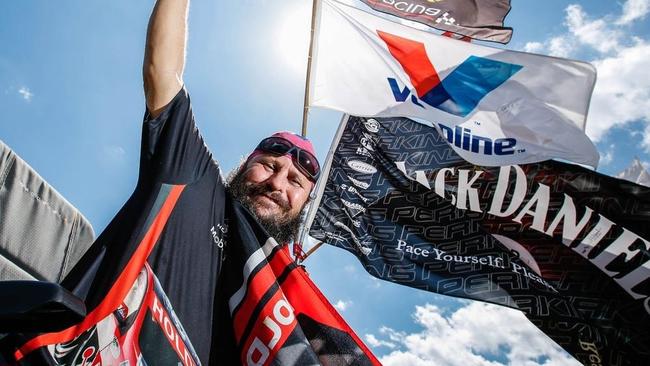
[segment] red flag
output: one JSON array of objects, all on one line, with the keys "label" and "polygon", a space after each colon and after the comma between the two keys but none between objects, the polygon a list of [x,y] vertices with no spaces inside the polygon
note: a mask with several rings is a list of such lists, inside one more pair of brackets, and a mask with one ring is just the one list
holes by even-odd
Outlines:
[{"label": "red flag", "polygon": [[[272,238],[268,238],[263,246],[252,237],[265,237],[260,231],[250,229],[249,225],[235,225],[233,236],[241,235],[241,245],[230,249],[239,253],[230,253],[233,264],[242,271],[240,285],[229,298],[235,342],[239,346],[241,363],[245,365],[267,365],[272,364],[295,365],[305,364],[344,365],[379,365],[380,363],[333,307],[310,279],[304,269],[293,261],[287,252]],[[251,226],[257,224],[241,207],[235,207],[237,222],[248,222]],[[239,257],[245,264],[241,266],[235,263]],[[241,253],[251,253],[241,257]]]}]

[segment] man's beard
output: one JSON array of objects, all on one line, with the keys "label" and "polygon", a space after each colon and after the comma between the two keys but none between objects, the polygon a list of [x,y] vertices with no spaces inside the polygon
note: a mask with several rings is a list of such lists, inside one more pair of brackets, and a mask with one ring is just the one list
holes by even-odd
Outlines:
[{"label": "man's beard", "polygon": [[[246,183],[244,179],[245,163],[238,168],[236,172],[230,174],[228,178],[228,189],[234,198],[247,208],[256,219],[277,242],[281,244],[292,241],[298,233],[301,222],[301,215],[302,209],[293,216],[289,212],[291,208],[288,202],[276,192],[267,184]],[[265,217],[260,216],[257,211],[258,204],[252,199],[259,195],[265,195],[273,200],[278,206],[282,213],[269,215]]]}]

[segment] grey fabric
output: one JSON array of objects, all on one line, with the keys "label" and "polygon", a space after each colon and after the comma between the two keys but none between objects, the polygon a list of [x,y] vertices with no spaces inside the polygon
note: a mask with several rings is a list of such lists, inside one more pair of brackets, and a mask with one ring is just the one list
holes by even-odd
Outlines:
[{"label": "grey fabric", "polygon": [[45,181],[23,160],[19,157],[6,145],[0,140],[0,280],[33,279],[60,282],[93,242],[94,234],[91,224],[52,187]]}]

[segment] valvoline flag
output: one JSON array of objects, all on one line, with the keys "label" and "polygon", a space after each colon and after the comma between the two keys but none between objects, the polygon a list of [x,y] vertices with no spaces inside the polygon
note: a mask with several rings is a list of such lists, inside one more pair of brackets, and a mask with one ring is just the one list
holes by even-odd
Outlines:
[{"label": "valvoline flag", "polygon": [[596,167],[599,157],[596,149],[584,132],[587,111],[596,76],[594,67],[588,63],[486,47],[436,35],[395,23],[332,0],[323,0],[321,9],[312,71],[310,105],[334,109],[356,116],[402,116],[422,119],[434,123],[459,155],[472,163],[489,166],[537,162],[555,157]]},{"label": "valvoline flag", "polygon": [[461,35],[480,40],[506,43],[510,41],[512,34],[512,29],[503,25],[504,19],[510,10],[510,0],[454,0],[442,1],[420,0],[361,0],[375,10],[390,14],[405,19],[418,22],[434,28],[455,33]]}]

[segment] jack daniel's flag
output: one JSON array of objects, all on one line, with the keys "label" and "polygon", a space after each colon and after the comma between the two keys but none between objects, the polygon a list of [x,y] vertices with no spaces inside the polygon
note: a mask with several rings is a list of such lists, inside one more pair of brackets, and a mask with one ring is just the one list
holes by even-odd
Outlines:
[{"label": "jack daniel's flag", "polygon": [[[354,253],[369,273],[378,278],[429,291],[499,304],[522,310],[532,322],[584,364],[623,365],[649,364],[650,360],[650,228],[650,189],[572,165],[551,161],[516,166],[482,167],[471,165],[458,156],[436,129],[404,118],[369,119],[350,117],[345,128],[340,129],[326,184],[320,187],[322,197],[317,209],[310,214],[311,236]],[[487,146],[494,142],[457,127],[458,144],[464,145],[481,144]]]},{"label": "jack daniel's flag", "polygon": [[361,0],[375,10],[409,20],[415,21],[437,29],[448,31],[480,40],[508,43],[512,36],[512,28],[504,27],[504,19],[510,10],[510,0],[443,0],[439,1],[421,0],[407,0],[403,1],[391,0]]}]

